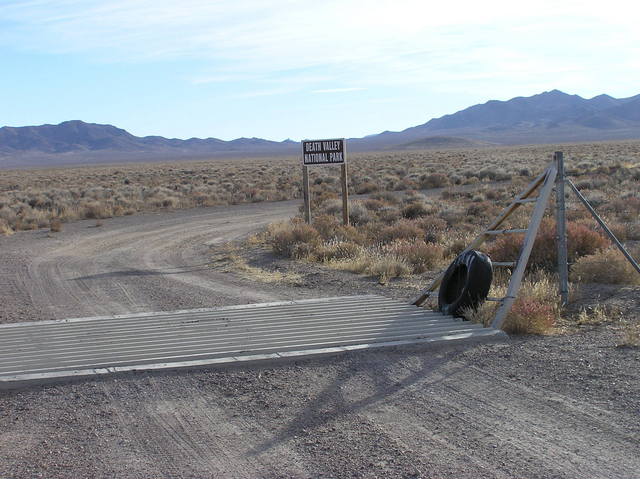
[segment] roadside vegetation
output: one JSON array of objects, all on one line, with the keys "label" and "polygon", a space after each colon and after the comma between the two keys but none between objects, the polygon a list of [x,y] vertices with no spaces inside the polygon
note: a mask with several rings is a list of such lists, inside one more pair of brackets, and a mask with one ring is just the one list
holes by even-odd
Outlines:
[{"label": "roadside vegetation", "polygon": [[[308,225],[299,217],[288,222],[271,225],[263,234],[264,241],[275,254],[297,260],[321,263],[327,267],[372,276],[382,283],[401,277],[423,277],[426,285],[435,274],[446,267],[500,212],[537,170],[528,172],[526,179],[514,174],[510,183],[486,184],[476,188],[447,188],[432,196],[413,190],[398,192],[380,191],[372,193],[366,198],[350,202],[350,226],[341,225],[341,203],[337,196],[325,193],[315,197],[313,224]],[[612,229],[635,253],[640,242],[640,160],[639,156],[635,161],[611,162],[608,166],[584,160],[576,165],[570,161],[569,174],[606,219]],[[512,334],[543,334],[553,330],[559,323],[562,312],[558,303],[556,265],[555,224],[551,207],[541,226],[529,262],[527,277],[503,329]],[[640,285],[640,276],[600,230],[587,211],[569,196],[568,227],[568,253],[573,284],[591,283]],[[519,256],[524,234],[498,236],[480,248],[495,261],[513,261]],[[497,303],[487,302],[476,311],[467,311],[470,320],[488,324],[495,314]],[[497,270],[490,296],[501,297],[505,295],[510,276],[509,271]],[[506,227],[518,228],[527,227],[531,209],[522,207]]]},{"label": "roadside vegetation", "polygon": [[[81,219],[99,219],[149,211],[293,199],[301,198],[301,170],[298,158],[245,159],[81,167],[23,170],[4,170],[0,176],[0,234],[8,234],[12,231],[45,228],[54,220],[64,222]],[[351,193],[364,194],[443,188],[462,185],[481,185],[511,181],[522,183],[546,164],[554,150],[561,148],[572,161],[570,172],[586,191],[600,191],[601,187],[614,184],[613,178],[627,175],[640,157],[640,142],[604,143],[555,146],[536,146],[370,153],[353,154],[349,156],[349,181]],[[316,204],[335,196],[339,191],[339,169],[327,167],[311,169],[312,195]],[[486,209],[500,199],[500,194],[487,189],[474,196],[476,215],[491,214]],[[422,215],[419,210],[412,212],[410,207],[404,214],[408,217]],[[605,201],[596,195],[596,204]]]},{"label": "roadside vegetation", "polygon": [[[635,252],[640,244],[640,141],[623,142],[550,146],[535,146],[352,154],[349,159],[350,193],[365,195],[350,201],[350,226],[341,225],[339,169],[330,167],[312,168],[310,174],[313,221],[309,226],[298,217],[287,222],[270,225],[260,236],[260,241],[279,256],[373,277],[383,284],[402,277],[417,278],[426,285],[436,273],[446,267],[550,160],[553,150],[564,150],[568,174],[619,237]],[[226,160],[6,171],[0,179],[0,235],[9,235],[19,230],[49,228],[52,233],[62,231],[64,222],[80,219],[95,219],[97,227],[103,218],[158,210],[297,199],[301,198],[301,169],[297,157]],[[556,258],[554,221],[550,216],[544,220],[532,253],[527,278],[505,328],[514,333],[544,333],[556,326],[562,313],[556,303],[554,268]],[[589,214],[569,196],[568,225],[569,258],[573,283],[639,284],[639,276],[597,228]],[[524,235],[499,236],[482,248],[495,261],[511,261],[517,258]],[[474,320],[487,323],[497,304],[489,302],[478,311],[467,313]],[[497,273],[490,296],[503,296],[509,275]],[[531,206],[521,208],[507,227],[526,227]]]}]

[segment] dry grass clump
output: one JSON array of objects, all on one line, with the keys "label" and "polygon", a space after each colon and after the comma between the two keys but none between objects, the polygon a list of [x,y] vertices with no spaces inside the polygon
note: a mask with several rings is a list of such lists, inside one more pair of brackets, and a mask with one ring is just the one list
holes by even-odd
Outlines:
[{"label": "dry grass clump", "polygon": [[327,262],[339,260],[346,260],[360,257],[364,251],[361,245],[348,241],[337,240],[327,242],[320,245],[313,251],[309,253],[309,257],[312,255],[314,260],[321,262]]},{"label": "dry grass clump", "polygon": [[556,319],[555,309],[553,304],[545,303],[535,298],[525,296],[516,300],[502,328],[505,332],[516,335],[529,334],[545,334],[554,326]]},{"label": "dry grass clump", "polygon": [[572,281],[588,283],[629,284],[640,285],[640,275],[622,254],[622,253],[614,247],[579,258],[571,268],[571,277]]},{"label": "dry grass clump", "polygon": [[390,243],[394,241],[414,241],[420,238],[425,234],[415,221],[399,220],[392,225],[382,228],[377,236],[379,241],[383,243]]},{"label": "dry grass clump", "polygon": [[622,331],[622,336],[621,341],[618,345],[618,347],[631,347],[636,348],[640,347],[640,323],[634,323],[625,325]]},{"label": "dry grass clump", "polygon": [[236,245],[229,243],[216,249],[212,257],[212,265],[223,272],[231,272],[242,275],[253,280],[256,280],[267,283],[272,283],[276,282],[292,284],[300,284],[302,277],[295,273],[276,271],[270,271],[248,264]]},{"label": "dry grass clump", "polygon": [[622,315],[622,310],[614,305],[606,305],[598,304],[594,306],[589,306],[581,308],[576,318],[576,324],[581,325],[599,325],[605,323],[616,321],[621,319]]},{"label": "dry grass clump", "polygon": [[58,232],[62,231],[62,223],[59,219],[55,218],[50,221],[50,231],[53,232]]},{"label": "dry grass clump", "polygon": [[0,218],[0,235],[6,236],[10,235],[14,233],[13,229],[10,227],[6,219],[2,218]]},{"label": "dry grass clump", "polygon": [[418,274],[435,269],[443,263],[444,255],[444,247],[438,244],[428,242],[421,240],[410,241],[403,240],[392,243],[386,250],[391,256],[395,256],[404,260],[410,267],[412,273]]},{"label": "dry grass clump", "polygon": [[412,269],[403,258],[395,256],[378,253],[376,254],[362,254],[352,259],[345,261],[339,261],[328,264],[332,267],[340,270],[363,274],[377,278],[382,285],[394,278],[398,278],[407,276],[411,274]]},{"label": "dry grass clump", "polygon": [[[554,327],[560,316],[560,308],[556,283],[550,275],[542,271],[538,271],[523,281],[518,296],[504,322],[502,329],[509,334],[519,335],[530,334],[548,334]],[[476,309],[470,309],[465,312],[465,317],[470,320],[488,326],[494,318],[498,307],[497,303],[485,302]],[[506,294],[507,284],[504,279],[499,278],[498,283],[493,285],[490,295],[502,297]]]},{"label": "dry grass clump", "polygon": [[309,256],[315,247],[319,246],[320,235],[314,227],[298,221],[289,224],[281,223],[270,227],[270,243],[275,254],[282,256],[300,259]]}]

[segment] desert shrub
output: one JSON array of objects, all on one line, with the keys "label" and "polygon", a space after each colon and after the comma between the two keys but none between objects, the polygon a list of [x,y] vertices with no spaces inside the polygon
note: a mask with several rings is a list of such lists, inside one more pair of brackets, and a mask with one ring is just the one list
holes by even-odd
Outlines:
[{"label": "desert shrub", "polygon": [[466,216],[478,217],[483,220],[485,220],[485,218],[493,216],[492,213],[494,209],[494,205],[490,202],[481,200],[476,203],[474,198],[474,203],[469,206],[466,211]]},{"label": "desert shrub", "polygon": [[42,210],[34,209],[29,208],[22,211],[19,217],[19,221],[16,221],[16,226],[20,227],[15,229],[24,229],[24,230],[41,228],[49,225],[49,216],[46,212]]},{"label": "desert shrub", "polygon": [[0,235],[1,235],[7,236],[13,234],[14,230],[10,227],[8,222],[4,218],[0,218]]},{"label": "desert shrub", "polygon": [[383,223],[388,225],[396,222],[401,216],[401,214],[398,208],[394,206],[386,206],[377,211],[377,215],[379,220]]},{"label": "desert shrub", "polygon": [[307,256],[311,250],[306,251],[304,247],[300,247],[301,243],[312,247],[318,244],[321,235],[311,226],[304,223],[292,223],[290,224],[281,224],[273,229],[270,235],[269,242],[275,254],[287,257],[300,257]]},{"label": "desert shrub", "polygon": [[425,189],[438,188],[448,186],[450,183],[449,179],[446,175],[439,173],[433,173],[435,174],[422,175],[420,178],[420,188]]},{"label": "desert shrub", "polygon": [[55,218],[50,221],[50,231],[53,232],[58,232],[62,231],[62,223],[59,219]]},{"label": "desert shrub", "polygon": [[609,249],[579,258],[572,266],[571,271],[571,276],[573,281],[582,282],[588,282],[614,284],[640,284],[640,275],[622,254],[620,251],[614,248]]},{"label": "desert shrub", "polygon": [[481,169],[478,173],[478,177],[481,179],[489,179],[493,181],[504,181],[512,179],[512,175],[501,168],[497,168],[493,166],[488,166]]},{"label": "desert shrub", "polygon": [[111,216],[111,212],[108,205],[97,201],[93,201],[85,204],[84,207],[85,210],[84,217],[88,219],[102,219]]},{"label": "desert shrub", "polygon": [[445,221],[446,221],[447,225],[453,228],[458,228],[461,223],[465,221],[469,218],[466,213],[457,209],[453,208],[442,208],[439,213],[439,217]]},{"label": "desert shrub", "polygon": [[370,212],[365,205],[360,202],[352,202],[349,207],[349,222],[354,225],[362,225],[367,223],[373,219]]},{"label": "desert shrub", "polygon": [[15,224],[16,218],[17,220],[17,214],[12,208],[4,206],[0,208],[0,220],[4,220],[5,223],[10,226],[10,225]]},{"label": "desert shrub", "polygon": [[443,191],[442,191],[440,197],[441,195],[441,199],[446,201],[451,200],[455,200],[455,199],[460,197],[461,193],[457,192],[452,189],[447,189]]},{"label": "desert shrub", "polygon": [[326,243],[315,249],[315,258],[319,261],[325,262],[327,261],[349,259],[358,257],[362,252],[362,247],[354,243],[343,241],[335,241],[333,242]]},{"label": "desert shrub", "polygon": [[373,199],[381,201],[387,204],[389,204],[393,205],[397,204],[401,201],[400,200],[397,195],[394,194],[389,192],[381,192],[371,195],[371,199]]},{"label": "desert shrub", "polygon": [[[583,223],[575,222],[568,222],[567,228],[568,257],[570,262],[576,261],[579,257],[595,253],[595,252],[608,247],[610,243],[608,239],[602,234],[590,228]],[[555,227],[551,229],[547,226],[547,230],[548,244],[552,241],[555,243]]]},{"label": "desert shrub", "polygon": [[488,189],[484,194],[485,198],[490,201],[496,201],[504,198],[504,192],[496,189]]},{"label": "desert shrub", "polygon": [[609,304],[597,304],[594,306],[589,306],[581,308],[576,318],[576,324],[581,325],[598,325],[607,322],[617,321],[623,317],[623,311],[617,306]]},{"label": "desert shrub", "polygon": [[509,334],[521,335],[522,334],[543,334],[549,330],[555,323],[556,316],[553,305],[543,302],[537,299],[525,296],[517,299],[514,303],[502,329]]},{"label": "desert shrub", "polygon": [[[580,257],[594,253],[609,246],[609,242],[603,235],[580,222],[567,222],[567,250],[569,262],[574,262]],[[555,222],[546,218],[541,225],[529,259],[529,267],[541,267],[549,269],[554,269],[557,263],[557,248]],[[487,251],[490,257],[496,261],[513,261],[518,258],[524,238],[524,234],[506,234],[500,236],[488,246]]]},{"label": "desert shrub", "polygon": [[282,228],[278,231],[274,232],[270,239],[270,243],[274,253],[281,256],[285,256],[290,257],[294,247],[296,243],[294,239],[293,233],[291,229]]},{"label": "desert shrub", "polygon": [[315,259],[319,245],[316,243],[293,243],[290,247],[289,257],[296,259]]},{"label": "desert shrub", "polygon": [[180,202],[179,198],[173,196],[162,198],[161,205],[164,208],[176,208],[179,206]]},{"label": "desert shrub", "polygon": [[640,323],[633,323],[625,325],[622,331],[622,339],[618,346],[621,347],[633,347],[635,348],[640,347]]},{"label": "desert shrub", "polygon": [[411,267],[413,274],[419,274],[433,269],[441,265],[444,255],[444,248],[440,245],[423,241],[398,241],[391,244],[388,251],[397,257],[402,259]]},{"label": "desert shrub", "polygon": [[364,206],[370,211],[376,212],[378,211],[387,205],[387,203],[381,200],[377,199],[371,199],[371,198],[363,201]]},{"label": "desert shrub", "polygon": [[444,253],[445,257],[457,257],[471,242],[473,238],[469,235],[459,235],[449,237],[444,245],[445,250]]},{"label": "desert shrub", "polygon": [[357,243],[355,244],[363,245],[369,242],[369,239],[365,229],[363,228],[358,228],[352,225],[344,225],[340,224],[336,229],[334,233],[333,238],[339,241],[350,242]]},{"label": "desert shrub", "polygon": [[608,203],[605,208],[607,210],[612,211],[620,215],[638,215],[640,212],[640,197],[631,196],[626,198],[617,198]]},{"label": "desert shrub", "polygon": [[[343,209],[343,205],[341,200],[337,198],[330,198],[314,208],[312,205],[312,210],[321,210],[324,214],[336,216],[340,216],[341,217]],[[303,208],[301,205],[301,212]]]},{"label": "desert shrub", "polygon": [[[540,270],[529,274],[528,278],[521,285],[518,298],[514,303],[512,308],[503,325],[503,330],[511,334],[542,334],[549,331],[555,324],[560,315],[560,306],[557,291],[557,283],[550,274]],[[502,295],[506,294],[506,285]]]},{"label": "desert shrub", "polygon": [[524,236],[522,235],[509,234],[500,236],[486,247],[488,254],[493,261],[513,261],[517,259],[521,249]]},{"label": "desert shrub", "polygon": [[429,242],[435,243],[441,241],[443,233],[447,228],[447,222],[440,218],[433,216],[427,216],[429,217],[424,217],[416,221],[416,225],[423,230],[424,234],[424,241]]},{"label": "desert shrub", "polygon": [[340,225],[339,220],[334,216],[324,214],[317,217],[313,220],[313,226],[319,233],[323,238],[327,239],[332,238]]},{"label": "desert shrub", "polygon": [[431,211],[424,203],[420,202],[413,202],[404,207],[401,212],[403,217],[409,219],[414,219],[429,215]]},{"label": "desert shrub", "polygon": [[[524,280],[520,288],[519,294],[504,322],[502,329],[509,334],[543,334],[549,331],[555,324],[560,314],[560,308],[557,296],[557,286],[550,275],[541,271],[537,271]],[[476,309],[470,309],[464,312],[466,318],[472,321],[481,323],[487,326],[493,321],[498,305],[491,302],[484,302]],[[500,281],[500,277],[492,287],[491,296],[505,296],[507,288],[507,281]]]},{"label": "desert shrub", "polygon": [[400,258],[392,254],[385,254],[380,251],[363,251],[360,254],[352,258],[333,262],[332,266],[338,269],[371,276],[376,277],[381,283],[385,283],[392,278],[401,277],[411,274],[412,269],[403,258]]},{"label": "desert shrub", "polygon": [[617,221],[608,221],[607,225],[611,231],[616,237],[616,238],[622,242],[628,240],[628,232],[629,230],[626,223],[622,223]]},{"label": "desert shrub", "polygon": [[419,188],[419,184],[414,180],[408,177],[403,177],[399,182],[395,184],[394,189],[394,190],[398,191],[409,190],[414,190],[418,188]]},{"label": "desert shrub", "polygon": [[406,276],[410,274],[412,269],[406,262],[404,259],[390,255],[388,256],[374,257],[365,270],[367,274],[378,278],[381,283],[386,283],[389,279]]},{"label": "desert shrub", "polygon": [[366,194],[375,192],[379,190],[379,186],[377,184],[370,182],[366,182],[360,184],[355,187],[355,190],[357,194]]},{"label": "desert shrub", "polygon": [[636,241],[640,240],[640,222],[630,222],[625,224],[626,230],[625,235],[627,240],[631,240]]},{"label": "desert shrub", "polygon": [[423,232],[415,223],[408,220],[400,220],[394,224],[386,227],[381,230],[378,236],[379,241],[386,243],[390,243],[397,240],[412,240],[421,239],[423,235]]}]

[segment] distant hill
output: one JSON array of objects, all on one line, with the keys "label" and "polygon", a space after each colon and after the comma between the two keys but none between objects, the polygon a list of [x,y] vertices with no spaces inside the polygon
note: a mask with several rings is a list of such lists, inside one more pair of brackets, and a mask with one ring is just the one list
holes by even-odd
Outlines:
[{"label": "distant hill", "polygon": [[14,151],[36,151],[48,153],[65,153],[75,151],[111,150],[116,151],[141,151],[153,149],[172,149],[207,152],[224,151],[279,149],[297,144],[289,140],[277,142],[256,138],[241,138],[230,141],[225,141],[215,138],[200,139],[192,138],[187,140],[169,139],[159,136],[136,137],[125,130],[109,125],[96,124],[75,120],[53,125],[18,127],[0,127],[0,151],[7,153]]},{"label": "distant hill", "polygon": [[[640,95],[618,99],[604,94],[588,99],[554,90],[527,97],[518,97],[505,101],[491,100],[398,132],[387,131],[361,138],[349,138],[349,151],[401,150],[409,149],[481,147],[492,144],[503,145],[633,139],[640,139]],[[57,125],[49,125],[0,128],[0,167],[39,166],[46,165],[161,160],[190,158],[298,154],[299,143],[288,140],[278,142],[257,138],[242,138],[226,141],[215,138],[168,139],[160,136],[137,137],[115,126],[72,121],[67,121]]]},{"label": "distant hill", "polygon": [[360,139],[354,139],[356,149],[387,148],[392,145],[403,145],[426,137],[443,136],[453,136],[505,145],[512,144],[545,143],[623,139],[640,139],[640,94],[629,98],[617,99],[607,95],[600,95],[590,99],[585,99],[577,95],[569,95],[556,89],[529,97],[517,97],[507,101],[492,100],[483,104],[475,105],[455,113],[430,120],[426,123],[397,132],[385,132]]}]

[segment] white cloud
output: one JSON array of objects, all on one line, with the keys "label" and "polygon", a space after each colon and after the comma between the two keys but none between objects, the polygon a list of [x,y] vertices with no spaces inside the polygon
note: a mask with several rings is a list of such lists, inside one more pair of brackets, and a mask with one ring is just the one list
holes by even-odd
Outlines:
[{"label": "white cloud", "polygon": [[15,49],[25,48],[45,52],[89,54],[92,58],[113,62],[131,62],[185,59],[198,59],[203,71],[187,73],[194,84],[260,81],[266,84],[318,84],[314,92],[335,93],[339,91],[321,83],[400,86],[408,84],[432,84],[490,79],[530,82],[532,74],[551,79],[564,70],[588,72],[593,69],[632,62],[635,46],[640,43],[640,30],[636,26],[636,5],[630,1],[611,0],[604,9],[600,1],[542,0],[528,4],[504,0],[441,2],[418,0],[325,0],[321,2],[306,0],[180,0],[29,0],[4,0],[0,13],[4,31],[0,34],[0,43]]}]

